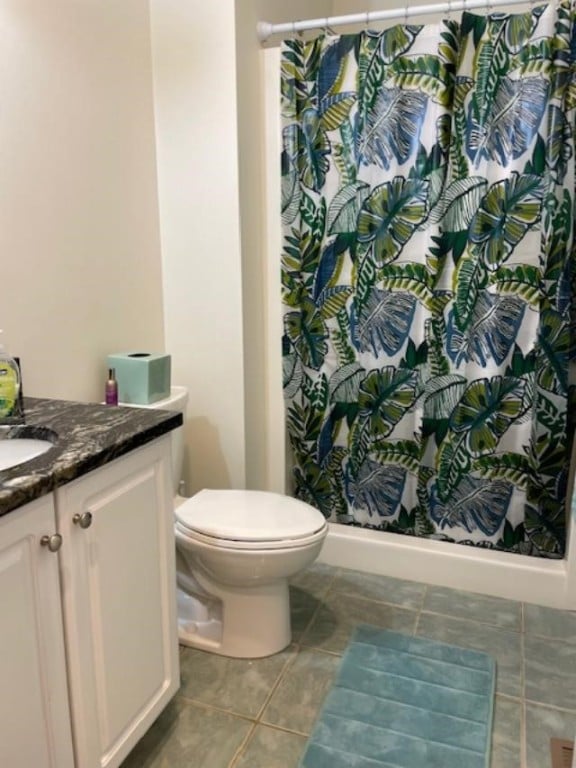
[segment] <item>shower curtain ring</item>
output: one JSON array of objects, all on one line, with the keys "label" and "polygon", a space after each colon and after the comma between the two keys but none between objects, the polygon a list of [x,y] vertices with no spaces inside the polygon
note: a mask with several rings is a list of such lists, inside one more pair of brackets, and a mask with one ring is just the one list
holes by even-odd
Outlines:
[{"label": "shower curtain ring", "polygon": [[326,36],[331,35],[335,35],[336,33],[332,27],[330,25],[330,21],[329,17],[326,17],[324,21],[324,33]]},{"label": "shower curtain ring", "polygon": [[404,22],[406,26],[408,24],[409,14],[409,2],[410,1],[406,0],[406,2],[404,10]]},{"label": "shower curtain ring", "polygon": [[365,15],[365,31],[367,32],[369,31],[370,19],[370,13],[368,10]]},{"label": "shower curtain ring", "polygon": [[452,0],[448,0],[448,8],[446,18],[449,22],[451,20],[452,8]]}]

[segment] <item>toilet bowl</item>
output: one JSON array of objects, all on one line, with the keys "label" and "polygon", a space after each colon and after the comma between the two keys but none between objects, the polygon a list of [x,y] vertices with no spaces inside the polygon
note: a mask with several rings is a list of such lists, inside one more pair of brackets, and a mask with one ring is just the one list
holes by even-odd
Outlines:
[{"label": "toilet bowl", "polygon": [[[183,428],[172,431],[172,450],[177,576],[179,640],[184,645],[232,657],[255,658],[271,655],[290,645],[291,637],[288,579],[314,562],[319,554],[328,530],[327,522],[320,512],[306,503],[278,493],[259,491],[204,489],[187,500],[180,497],[183,456]],[[170,397],[144,407],[185,412],[188,395],[186,388],[173,386]]]},{"label": "toilet bowl", "polygon": [[327,532],[327,524],[324,515],[305,503],[279,494],[259,491],[203,490],[176,509],[177,575],[179,594],[179,637],[183,644],[228,656],[254,658],[274,654],[289,645],[291,638],[288,579],[312,563],[318,556]]}]

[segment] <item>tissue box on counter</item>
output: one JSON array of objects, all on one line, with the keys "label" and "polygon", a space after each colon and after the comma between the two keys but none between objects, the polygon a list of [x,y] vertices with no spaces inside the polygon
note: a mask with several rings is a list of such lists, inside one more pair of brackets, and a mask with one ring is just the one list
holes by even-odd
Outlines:
[{"label": "tissue box on counter", "polygon": [[171,377],[171,360],[170,355],[141,352],[127,352],[108,355],[107,362],[108,368],[114,368],[118,385],[118,398],[120,402],[131,404],[151,404],[170,395]]}]

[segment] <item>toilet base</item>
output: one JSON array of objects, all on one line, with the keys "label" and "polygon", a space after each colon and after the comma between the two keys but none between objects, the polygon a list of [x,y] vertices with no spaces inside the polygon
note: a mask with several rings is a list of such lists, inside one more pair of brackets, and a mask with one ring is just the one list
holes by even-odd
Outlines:
[{"label": "toilet base", "polygon": [[195,574],[194,583],[183,574],[178,573],[178,631],[180,644],[233,658],[261,658],[280,652],[291,643],[289,592],[288,579],[281,579],[260,586],[240,589],[204,584],[202,574]]}]

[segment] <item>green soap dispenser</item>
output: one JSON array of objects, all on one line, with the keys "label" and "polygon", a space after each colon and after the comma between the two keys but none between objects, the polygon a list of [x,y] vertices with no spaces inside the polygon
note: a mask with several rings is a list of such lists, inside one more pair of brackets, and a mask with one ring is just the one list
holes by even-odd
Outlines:
[{"label": "green soap dispenser", "polygon": [[0,423],[12,423],[21,416],[20,409],[20,396],[21,384],[20,369],[18,363],[6,353],[2,344],[0,344]]}]

